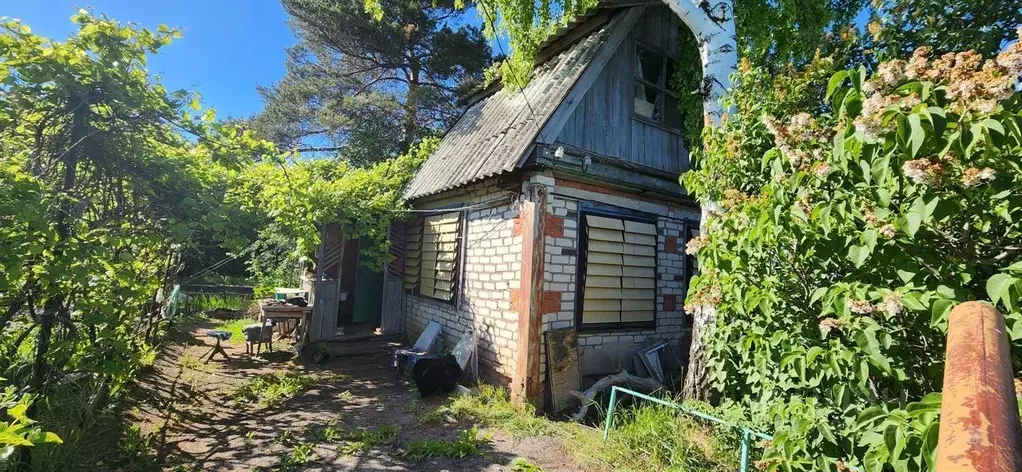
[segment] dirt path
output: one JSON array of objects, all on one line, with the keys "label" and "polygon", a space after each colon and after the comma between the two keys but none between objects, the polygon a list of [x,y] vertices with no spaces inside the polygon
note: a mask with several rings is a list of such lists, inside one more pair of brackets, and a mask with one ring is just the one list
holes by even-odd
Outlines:
[{"label": "dirt path", "polygon": [[[458,430],[469,428],[471,424],[422,424],[421,417],[448,401],[442,398],[421,399],[411,382],[396,379],[388,364],[390,347],[383,343],[365,343],[360,356],[333,358],[320,365],[302,365],[294,362],[288,352],[280,351],[257,358],[245,356],[243,341],[231,340],[226,349],[234,360],[228,363],[216,360],[205,365],[197,359],[213,345],[201,334],[214,326],[210,322],[187,326],[163,352],[153,371],[143,375],[129,411],[132,420],[140,427],[151,463],[146,467],[167,470],[375,470],[384,471],[423,470],[480,471],[512,470],[509,465],[518,456],[546,470],[576,470],[571,459],[563,450],[559,438],[546,436],[512,439],[495,430],[482,432],[492,435],[492,442],[482,447],[482,453],[462,459],[427,458],[412,462],[401,455],[411,442],[433,438],[454,439]],[[315,384],[307,391],[274,407],[236,403],[232,392],[259,374],[294,370],[314,376]],[[322,430],[329,426],[344,431],[394,429],[398,431],[392,441],[361,450],[341,452],[343,441],[324,440]],[[309,448],[311,461],[292,468],[282,467],[282,460],[295,446]]]}]

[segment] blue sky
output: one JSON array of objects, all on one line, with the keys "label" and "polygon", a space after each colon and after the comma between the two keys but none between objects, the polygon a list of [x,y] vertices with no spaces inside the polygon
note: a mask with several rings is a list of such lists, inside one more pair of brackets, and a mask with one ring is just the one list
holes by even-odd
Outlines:
[{"label": "blue sky", "polygon": [[68,18],[80,8],[92,6],[95,11],[124,22],[132,22],[154,29],[161,23],[182,29],[184,36],[150,59],[149,70],[161,75],[164,84],[171,89],[187,89],[201,92],[205,105],[217,108],[219,117],[251,115],[262,108],[255,85],[269,85],[284,74],[285,48],[295,43],[295,39],[286,23],[286,15],[278,0],[0,0],[0,15],[20,19],[32,28],[34,33],[55,39],[63,39],[76,29]]},{"label": "blue sky", "polygon": [[[103,14],[122,22],[132,22],[154,30],[160,23],[182,29],[184,37],[165,48],[149,61],[150,72],[160,75],[164,84],[170,89],[187,89],[202,93],[204,105],[217,108],[219,118],[251,116],[263,107],[255,86],[272,84],[284,75],[285,49],[295,43],[295,38],[287,24],[287,16],[278,0],[0,0],[0,15],[20,19],[32,28],[34,33],[54,39],[64,39],[77,29],[68,18],[80,8],[91,7],[96,14]],[[470,11],[466,18],[478,22],[478,16]],[[502,46],[507,50],[505,39]]]}]

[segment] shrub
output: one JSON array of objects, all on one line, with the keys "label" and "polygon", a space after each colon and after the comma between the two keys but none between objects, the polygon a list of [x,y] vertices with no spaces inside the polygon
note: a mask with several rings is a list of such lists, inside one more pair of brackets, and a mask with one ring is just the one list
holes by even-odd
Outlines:
[{"label": "shrub", "polygon": [[[733,102],[737,109],[719,128],[708,130],[699,169],[684,176],[685,187],[721,207],[708,218],[709,233],[693,241],[687,251],[698,254],[702,272],[690,289],[688,308],[715,307],[716,319],[704,335],[712,384],[729,404],[745,404],[756,425],[776,432],[760,466],[768,469],[833,470],[849,465],[867,469],[923,470],[932,467],[937,431],[942,375],[947,315],[953,305],[968,300],[988,300],[1004,312],[1016,362],[1022,348],[1022,245],[1022,113],[1016,86],[1022,67],[1022,46],[1016,43],[987,62],[971,51],[934,58],[922,47],[909,60],[881,63],[872,76],[863,68],[838,72],[827,80],[819,79],[828,62],[820,59],[803,75],[771,81],[762,71],[742,66]],[[798,102],[797,97],[814,96],[825,90],[826,103]]]}]

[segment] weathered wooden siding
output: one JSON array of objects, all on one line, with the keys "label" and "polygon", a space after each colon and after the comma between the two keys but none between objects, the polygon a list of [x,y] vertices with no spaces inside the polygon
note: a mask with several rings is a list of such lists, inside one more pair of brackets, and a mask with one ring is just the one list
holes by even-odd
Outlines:
[{"label": "weathered wooden siding", "polygon": [[633,118],[634,97],[635,47],[637,41],[657,49],[669,55],[676,56],[676,41],[680,20],[665,7],[648,9],[622,43],[603,71],[586,94],[557,137],[555,141],[602,155],[616,157],[637,164],[673,173],[680,173],[688,168],[688,152],[680,135],[640,120]]}]

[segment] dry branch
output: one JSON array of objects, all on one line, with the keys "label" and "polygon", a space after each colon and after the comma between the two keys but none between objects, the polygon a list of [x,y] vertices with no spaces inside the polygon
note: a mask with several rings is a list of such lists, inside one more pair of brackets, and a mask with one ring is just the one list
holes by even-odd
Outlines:
[{"label": "dry branch", "polygon": [[583,392],[571,391],[572,395],[579,399],[582,404],[578,413],[572,416],[572,420],[579,421],[584,419],[590,406],[596,403],[594,398],[602,392],[608,390],[613,386],[618,385],[627,385],[634,388],[642,390],[647,393],[664,387],[660,382],[654,379],[635,376],[622,369],[620,372],[604,377],[598,381],[588,389]]}]

